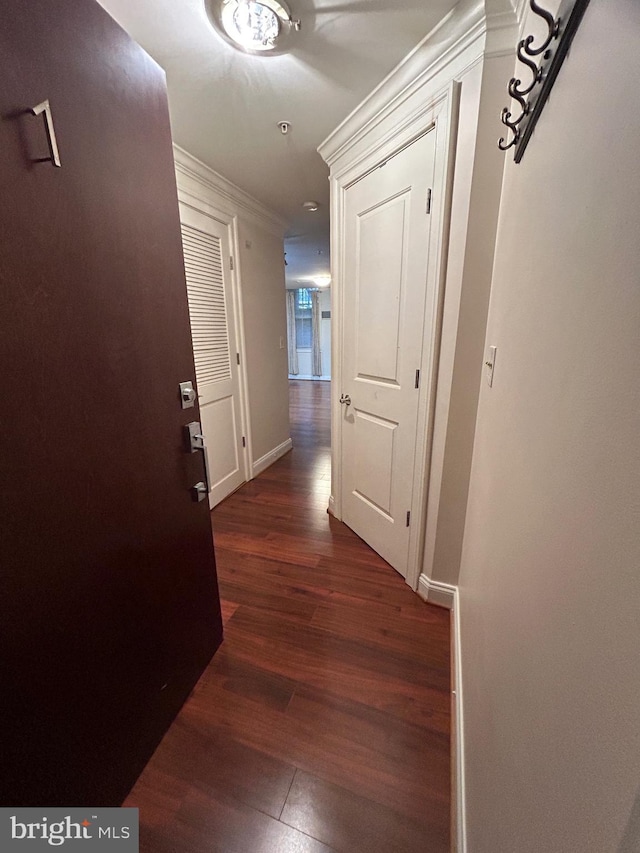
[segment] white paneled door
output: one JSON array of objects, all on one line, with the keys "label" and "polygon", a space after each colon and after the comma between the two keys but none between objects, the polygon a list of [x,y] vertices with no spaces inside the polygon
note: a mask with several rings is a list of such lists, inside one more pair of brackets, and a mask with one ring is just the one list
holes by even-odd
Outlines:
[{"label": "white paneled door", "polygon": [[208,502],[212,508],[245,481],[243,454],[239,376],[231,279],[229,226],[182,203],[180,210],[188,299],[202,427],[208,451],[211,489]]},{"label": "white paneled door", "polygon": [[345,190],[345,260],[342,403],[342,520],[406,578],[409,548],[409,529],[416,464],[416,434],[418,422],[419,376],[425,332],[430,216],[430,188],[433,184],[436,132],[430,131]]}]

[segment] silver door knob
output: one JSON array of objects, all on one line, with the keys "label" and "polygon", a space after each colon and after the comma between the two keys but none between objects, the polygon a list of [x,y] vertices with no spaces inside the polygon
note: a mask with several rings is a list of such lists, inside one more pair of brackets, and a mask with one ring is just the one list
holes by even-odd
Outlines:
[{"label": "silver door knob", "polygon": [[351,400],[350,395],[341,394],[340,401],[341,404],[345,404],[347,406],[351,405]]}]

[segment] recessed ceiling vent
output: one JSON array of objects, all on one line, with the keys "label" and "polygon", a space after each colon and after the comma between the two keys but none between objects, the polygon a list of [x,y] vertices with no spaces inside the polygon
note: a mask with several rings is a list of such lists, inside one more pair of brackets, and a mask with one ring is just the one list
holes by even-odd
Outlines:
[{"label": "recessed ceiling vent", "polygon": [[218,33],[233,46],[250,54],[280,53],[286,50],[286,44],[291,33],[299,31],[301,26],[300,21],[293,18],[287,5],[281,0],[219,0],[205,0],[208,16]]}]

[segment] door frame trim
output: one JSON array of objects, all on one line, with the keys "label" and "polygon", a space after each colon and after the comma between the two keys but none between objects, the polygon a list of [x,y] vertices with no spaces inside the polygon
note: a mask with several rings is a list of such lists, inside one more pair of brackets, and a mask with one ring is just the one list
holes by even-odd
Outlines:
[{"label": "door frame trim", "polygon": [[429,268],[425,285],[433,294],[433,299],[425,305],[424,327],[433,329],[423,349],[420,367],[423,381],[419,390],[415,465],[411,505],[411,524],[406,581],[413,589],[417,589],[423,555],[436,392],[436,382],[439,356],[446,271],[451,200],[460,90],[460,83],[452,81],[436,93],[427,104],[407,116],[387,134],[373,143],[355,160],[331,175],[331,236],[332,286],[331,290],[333,390],[331,405],[332,465],[332,490],[328,509],[338,519],[342,519],[342,411],[338,401],[343,380],[342,369],[342,353],[344,341],[345,211],[346,190],[374,169],[428,132],[436,132],[433,198],[429,236]]},{"label": "door frame trim", "polygon": [[250,463],[252,446],[248,405],[248,381],[246,365],[246,354],[241,292],[240,285],[238,217],[222,211],[200,197],[178,186],[178,203],[187,207],[224,225],[228,233],[230,251],[235,262],[230,270],[230,285],[233,304],[234,328],[237,351],[240,355],[240,363],[238,373],[239,401],[239,411],[242,435],[246,438],[245,446],[239,448],[244,482],[248,482],[253,477]]}]

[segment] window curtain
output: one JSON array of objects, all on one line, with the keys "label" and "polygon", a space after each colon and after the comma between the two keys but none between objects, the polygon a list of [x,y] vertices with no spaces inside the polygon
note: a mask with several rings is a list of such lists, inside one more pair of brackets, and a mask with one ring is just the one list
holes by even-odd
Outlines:
[{"label": "window curtain", "polygon": [[295,376],[299,374],[297,347],[296,342],[296,307],[295,300],[296,296],[295,292],[287,289],[286,296],[287,335],[288,343],[288,373]]},{"label": "window curtain", "polygon": [[321,344],[321,324],[320,295],[318,291],[312,291],[312,376],[322,376]]}]

